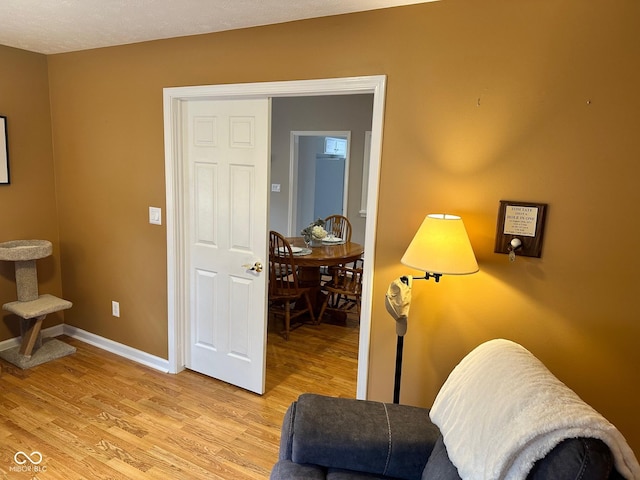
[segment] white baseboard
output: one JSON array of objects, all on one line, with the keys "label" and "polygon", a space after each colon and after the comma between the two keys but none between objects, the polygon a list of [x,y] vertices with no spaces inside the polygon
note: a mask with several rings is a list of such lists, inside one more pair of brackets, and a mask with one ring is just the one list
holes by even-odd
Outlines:
[{"label": "white baseboard", "polygon": [[169,369],[169,365],[168,360],[155,356],[128,346],[105,338],[72,326],[64,324],[64,334],[123,357],[163,372],[168,373]]},{"label": "white baseboard", "polygon": [[[56,337],[64,334],[64,324],[58,324],[58,325],[41,330],[43,337]],[[0,342],[0,352],[10,348],[20,345],[20,337],[15,337]]]},{"label": "white baseboard", "polygon": [[[169,361],[117,342],[108,339],[69,325],[60,324],[55,326],[42,330],[43,337],[55,337],[63,334],[110,352],[136,362],[163,372],[169,373]],[[17,337],[0,342],[0,351],[16,346],[20,344],[20,338]]]}]

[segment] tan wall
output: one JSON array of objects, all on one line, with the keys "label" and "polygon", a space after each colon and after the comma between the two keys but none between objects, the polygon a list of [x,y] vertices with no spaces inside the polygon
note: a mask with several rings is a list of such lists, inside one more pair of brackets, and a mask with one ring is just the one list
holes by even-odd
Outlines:
[{"label": "tan wall", "polygon": [[[533,351],[564,381],[617,425],[640,452],[639,380],[640,328],[638,309],[640,258],[636,253],[640,231],[633,206],[638,203],[640,86],[639,3],[635,0],[520,0],[452,0],[245,30],[53,56],[49,57],[64,290],[76,306],[66,314],[68,323],[159,356],[167,356],[166,228],[147,224],[147,206],[164,206],[162,87],[383,74],[388,76],[375,272],[369,397],[391,400],[395,349],[394,325],[384,308],[383,297],[389,281],[408,270],[398,262],[425,213],[444,211],[463,215],[482,270],[474,276],[416,283],[405,350],[402,402],[428,406],[455,362],[478,343],[497,336],[513,339]],[[492,253],[498,204],[501,199],[549,203],[549,214],[542,258],[509,262],[506,256]],[[114,320],[109,311],[112,298],[121,301],[122,317]]]},{"label": "tan wall", "polygon": [[[53,242],[53,255],[36,262],[39,282],[39,292],[61,295],[60,256],[58,238],[51,132],[51,121],[46,56],[17,49],[0,46],[0,114],[7,117],[10,171],[11,183],[7,185],[0,185],[0,242],[25,239],[44,239]],[[0,262],[0,305],[17,299],[15,281],[14,262]],[[0,341],[19,336],[19,317],[0,310]],[[62,313],[49,315],[44,322],[44,328],[63,323]]]}]

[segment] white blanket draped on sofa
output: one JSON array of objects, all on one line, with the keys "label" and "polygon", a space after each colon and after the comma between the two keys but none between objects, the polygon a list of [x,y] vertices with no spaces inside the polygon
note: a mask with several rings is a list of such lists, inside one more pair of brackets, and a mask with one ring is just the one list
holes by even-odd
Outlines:
[{"label": "white blanket draped on sofa", "polygon": [[431,419],[441,430],[450,459],[457,466],[461,479],[525,479],[535,461],[543,457],[561,441],[567,438],[584,437],[598,438],[605,442],[613,452],[616,469],[627,479],[640,479],[640,466],[622,434],[609,422],[560,381],[535,357],[523,347],[511,341],[499,339],[484,343],[468,354],[452,372],[438,394],[430,413]]}]

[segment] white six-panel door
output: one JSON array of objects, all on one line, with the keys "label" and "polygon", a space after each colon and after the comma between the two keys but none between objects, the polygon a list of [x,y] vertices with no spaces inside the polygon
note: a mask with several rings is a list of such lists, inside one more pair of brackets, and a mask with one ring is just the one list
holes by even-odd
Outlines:
[{"label": "white six-panel door", "polygon": [[260,394],[264,393],[267,301],[266,297],[267,273],[254,265],[267,262],[268,170],[270,127],[270,99],[250,100],[192,100],[187,102],[185,120],[186,142],[184,146],[188,203],[185,207],[189,272],[187,280],[189,293],[188,320],[189,351],[185,355],[186,367]]}]

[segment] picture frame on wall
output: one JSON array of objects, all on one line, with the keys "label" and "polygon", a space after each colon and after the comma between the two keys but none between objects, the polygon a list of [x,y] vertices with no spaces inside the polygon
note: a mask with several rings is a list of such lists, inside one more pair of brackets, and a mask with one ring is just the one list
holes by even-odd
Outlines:
[{"label": "picture frame on wall", "polygon": [[10,184],[9,165],[9,151],[8,146],[7,123],[7,116],[0,116],[0,185],[6,184]]}]

